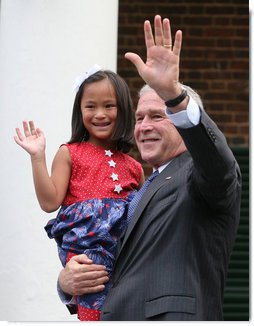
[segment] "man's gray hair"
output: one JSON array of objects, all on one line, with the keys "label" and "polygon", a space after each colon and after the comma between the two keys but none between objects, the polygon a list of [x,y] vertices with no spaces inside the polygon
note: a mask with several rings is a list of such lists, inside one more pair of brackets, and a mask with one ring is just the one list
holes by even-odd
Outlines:
[{"label": "man's gray hair", "polygon": [[[203,104],[201,99],[197,92],[195,91],[190,87],[186,85],[182,84],[180,84],[182,88],[187,90],[188,95],[189,95],[193,98],[201,109],[203,109]],[[139,98],[149,91],[153,90],[154,91],[148,84],[145,84],[140,90],[138,94],[139,96]]]}]

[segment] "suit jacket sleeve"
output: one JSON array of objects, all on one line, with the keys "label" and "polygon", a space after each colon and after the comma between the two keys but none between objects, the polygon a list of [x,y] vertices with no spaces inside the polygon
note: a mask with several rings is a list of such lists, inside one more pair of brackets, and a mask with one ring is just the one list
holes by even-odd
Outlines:
[{"label": "suit jacket sleeve", "polygon": [[198,188],[198,192],[204,196],[210,204],[215,205],[220,204],[217,201],[218,198],[225,198],[225,194],[234,193],[236,188],[241,182],[240,170],[232,152],[228,145],[225,137],[218,127],[206,113],[205,111],[201,110],[201,116],[200,123],[196,126],[187,129],[177,128],[183,139],[187,148],[193,159],[194,163],[194,170],[192,174],[194,182]]}]

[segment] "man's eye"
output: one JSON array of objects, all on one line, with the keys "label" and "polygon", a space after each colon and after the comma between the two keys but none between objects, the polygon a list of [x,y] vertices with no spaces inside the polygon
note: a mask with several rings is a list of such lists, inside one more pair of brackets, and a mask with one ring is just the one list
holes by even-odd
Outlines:
[{"label": "man's eye", "polygon": [[161,115],[154,115],[153,118],[153,120],[158,121],[162,120],[164,117]]},{"label": "man's eye", "polygon": [[136,117],[136,122],[140,122],[144,119],[142,117]]}]

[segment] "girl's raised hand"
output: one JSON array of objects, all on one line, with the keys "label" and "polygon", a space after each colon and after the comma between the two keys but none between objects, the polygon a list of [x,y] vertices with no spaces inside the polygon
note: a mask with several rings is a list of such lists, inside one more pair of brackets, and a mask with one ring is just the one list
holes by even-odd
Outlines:
[{"label": "girl's raised hand", "polygon": [[39,128],[35,128],[34,122],[30,120],[28,124],[25,120],[23,123],[24,136],[18,127],[16,130],[17,135],[14,138],[15,142],[30,154],[31,156],[36,157],[42,155],[44,155],[45,152],[46,142],[43,132]]}]

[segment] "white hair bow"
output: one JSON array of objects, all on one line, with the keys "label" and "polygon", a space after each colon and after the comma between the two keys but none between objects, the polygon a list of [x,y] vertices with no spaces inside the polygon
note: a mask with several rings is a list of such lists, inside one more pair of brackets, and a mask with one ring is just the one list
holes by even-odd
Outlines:
[{"label": "white hair bow", "polygon": [[73,87],[73,89],[75,92],[76,93],[78,92],[81,85],[84,81],[92,75],[101,70],[103,69],[97,64],[96,64],[91,67],[83,74],[76,77]]}]

